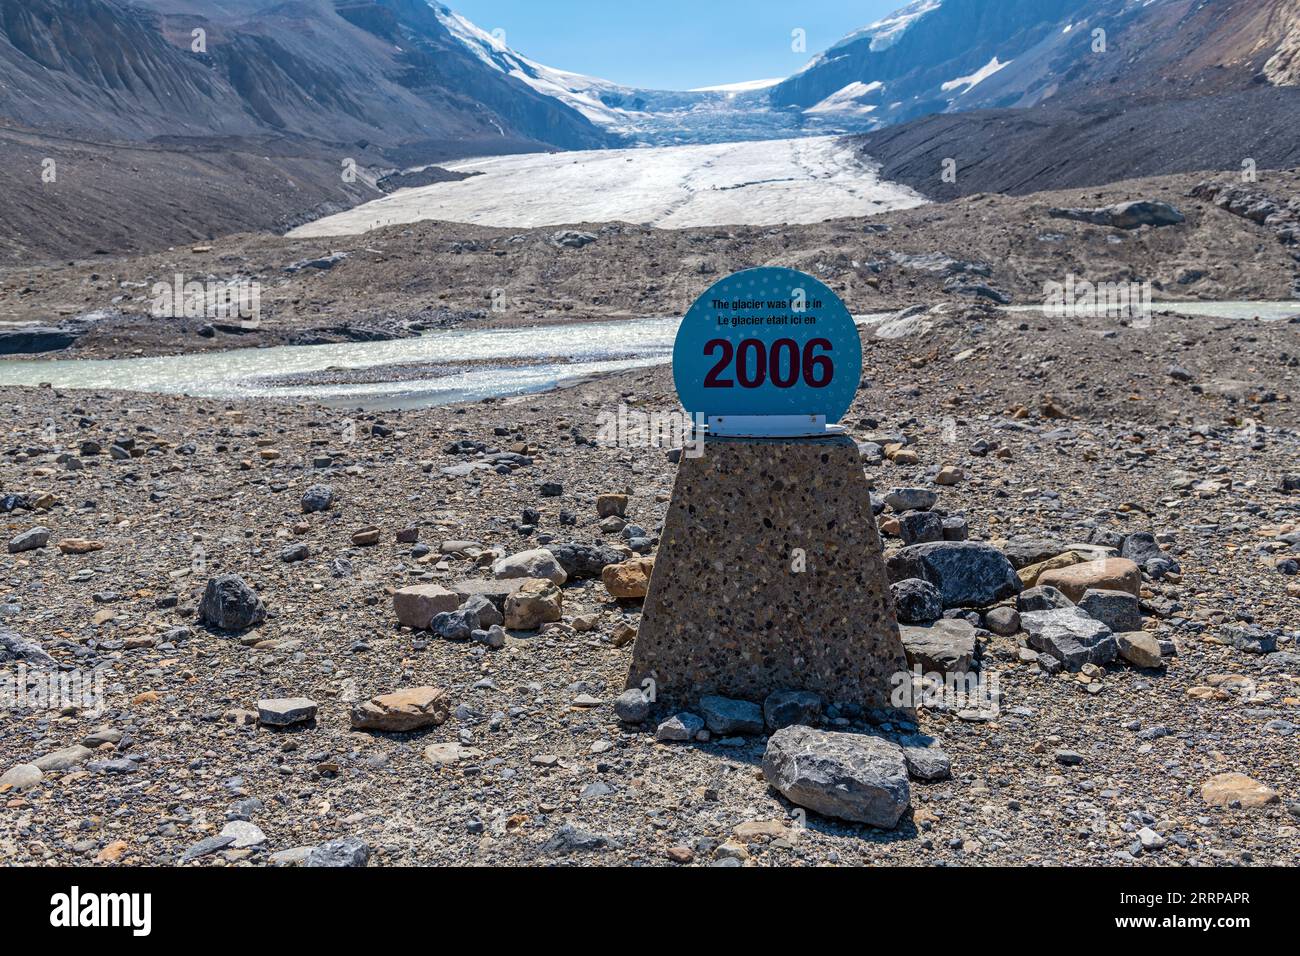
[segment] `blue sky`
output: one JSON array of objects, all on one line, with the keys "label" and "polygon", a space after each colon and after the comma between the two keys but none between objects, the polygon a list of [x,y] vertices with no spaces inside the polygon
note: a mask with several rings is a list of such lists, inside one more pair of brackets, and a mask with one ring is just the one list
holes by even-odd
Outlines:
[{"label": "blue sky", "polygon": [[[841,37],[906,4],[907,0],[620,0],[461,0],[447,4],[485,30],[505,29],[507,44],[524,55],[547,65],[644,88],[683,89],[789,75]],[[807,51],[791,51],[793,29],[805,30]]]}]

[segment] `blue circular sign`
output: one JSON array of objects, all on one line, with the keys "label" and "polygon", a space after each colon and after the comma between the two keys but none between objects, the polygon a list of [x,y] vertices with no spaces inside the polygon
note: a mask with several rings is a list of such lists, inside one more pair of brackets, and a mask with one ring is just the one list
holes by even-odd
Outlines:
[{"label": "blue circular sign", "polygon": [[695,301],[678,328],[673,355],[674,382],[681,402],[690,414],[709,416],[824,416],[828,423],[837,422],[849,408],[861,379],[862,351],[859,333],[850,313],[836,294],[812,276],[784,267],[764,267],[737,272],[717,282]]}]

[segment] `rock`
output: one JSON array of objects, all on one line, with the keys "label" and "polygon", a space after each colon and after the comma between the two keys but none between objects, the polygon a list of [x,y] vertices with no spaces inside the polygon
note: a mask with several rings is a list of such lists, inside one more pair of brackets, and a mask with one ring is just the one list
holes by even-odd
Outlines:
[{"label": "rock", "polygon": [[707,695],[700,699],[700,709],[707,727],[712,734],[723,737],[742,735],[758,735],[764,732],[764,718],[762,710],[757,704],[747,701],[733,699],[715,695]]},{"label": "rock", "polygon": [[63,554],[82,555],[103,550],[105,546],[101,541],[81,538],[67,538],[58,541],[56,546]]},{"label": "rock", "polygon": [[354,704],[351,711],[351,725],[353,729],[389,732],[405,732],[432,726],[439,726],[447,720],[450,710],[449,697],[445,691],[429,686],[400,689],[391,693],[377,696],[363,703]]},{"label": "rock", "polygon": [[952,486],[960,483],[965,477],[963,469],[953,466],[945,466],[935,475],[934,480],[935,484],[942,486]]},{"label": "rock", "polygon": [[654,557],[638,557],[621,563],[605,567],[602,572],[602,582],[611,596],[619,600],[642,599],[647,595],[654,566]]},{"label": "rock", "polygon": [[772,693],[765,699],[763,707],[764,720],[769,730],[777,730],[797,724],[806,725],[815,724],[820,718],[823,706],[823,701],[820,695],[809,691],[797,690],[779,690]]},{"label": "rock", "polygon": [[240,632],[264,622],[267,612],[260,597],[238,575],[226,574],[208,580],[198,611],[200,621],[218,630],[230,632]]},{"label": "rock", "polygon": [[301,506],[303,513],[313,513],[328,510],[334,499],[334,492],[331,486],[323,484],[317,484],[309,487],[303,495],[301,501]]},{"label": "rock", "polygon": [[507,634],[502,626],[498,624],[493,624],[487,630],[477,629],[471,633],[471,641],[484,644],[493,649],[500,649],[506,646]]},{"label": "rock", "polygon": [[1125,538],[1120,552],[1121,557],[1132,561],[1154,578],[1158,579],[1164,575],[1181,573],[1181,567],[1170,555],[1163,551],[1152,534],[1148,532],[1135,532]]},{"label": "rock", "polygon": [[897,516],[897,533],[905,546],[945,540],[943,530],[943,517],[933,512],[911,511]]},{"label": "rock", "polygon": [[1129,230],[1143,226],[1160,227],[1176,225],[1185,222],[1185,216],[1173,206],[1162,201],[1141,200],[1121,203],[1107,207],[1089,209],[1085,208],[1050,208],[1047,215],[1056,218],[1063,218],[1101,226]]},{"label": "rock", "polygon": [[376,526],[370,525],[359,530],[353,533],[351,537],[351,542],[354,546],[363,547],[369,547],[378,545],[381,535],[380,529]]},{"label": "rock", "polygon": [[928,624],[941,618],[943,614],[943,599],[940,590],[929,582],[918,578],[908,578],[890,585],[898,621],[904,624]]},{"label": "rock", "polygon": [[942,519],[943,541],[964,541],[968,539],[969,533],[969,525],[966,518],[954,516],[950,516]]},{"label": "rock", "polygon": [[615,625],[611,633],[611,644],[618,649],[630,645],[635,641],[638,631],[637,626],[627,620],[620,620]]},{"label": "rock", "polygon": [[33,764],[17,764],[0,776],[0,794],[15,792],[21,792],[36,786],[44,777],[43,771]]},{"label": "rock", "polygon": [[945,608],[984,607],[1018,594],[1021,589],[1020,580],[1004,555],[992,546],[976,542],[949,542],[943,541],[905,547],[887,560],[889,580],[895,582],[909,578],[921,578],[940,588]]},{"label": "rock", "polygon": [[1082,596],[1078,603],[1078,607],[1090,616],[1104,624],[1114,632],[1132,632],[1141,630],[1142,622],[1138,598],[1130,592],[1090,588]]},{"label": "rock", "polygon": [[547,544],[547,548],[566,573],[569,579],[574,580],[599,577],[606,566],[621,563],[624,559],[623,553],[615,549],[594,545],[567,543],[556,545]]},{"label": "rock", "polygon": [[951,778],[951,759],[932,737],[918,734],[899,741],[908,772],[912,779],[923,781],[933,781]]},{"label": "rock", "polygon": [[938,500],[938,494],[932,490],[923,488],[896,487],[891,489],[885,496],[885,503],[894,511],[900,513],[911,511],[927,511],[934,507]]},{"label": "rock", "polygon": [[628,500],[627,494],[611,494],[599,494],[596,499],[596,510],[599,518],[606,518],[612,516],[625,517]]},{"label": "rock", "polygon": [[328,867],[332,868],[365,867],[368,863],[371,850],[365,842],[355,837],[346,837],[327,842],[311,850],[304,865],[308,867]]},{"label": "rock", "polygon": [[695,739],[696,735],[704,728],[704,721],[697,715],[687,712],[681,712],[659,724],[656,730],[655,739],[662,742],[688,742]]},{"label": "rock", "polygon": [[976,652],[976,638],[975,629],[968,621],[958,618],[937,620],[932,626],[900,626],[900,634],[909,664],[914,667],[919,666],[925,672],[964,674],[971,672]]},{"label": "rock", "polygon": [[1014,536],[1006,542],[1002,550],[1014,568],[1018,570],[1040,563],[1067,551],[1062,541],[1054,538],[1033,536]]},{"label": "rock", "polygon": [[306,560],[310,555],[310,549],[307,543],[303,542],[292,544],[281,550],[278,557],[282,562],[289,563],[296,563]]},{"label": "rock", "polygon": [[1088,589],[1125,591],[1135,596],[1140,596],[1141,574],[1135,563],[1122,557],[1097,561],[1090,561],[1047,572],[1039,577],[1038,585],[1054,587],[1076,604]]},{"label": "rock", "polygon": [[1042,654],[1048,654],[1072,671],[1076,671],[1086,664],[1102,665],[1114,659],[1117,653],[1117,645],[1111,630],[1076,607],[1056,610],[1028,612],[1022,615],[1021,623],[1028,636],[1030,646]]},{"label": "rock", "polygon": [[571,230],[559,230],[552,235],[551,240],[555,245],[570,248],[581,248],[588,244],[597,242],[598,238],[594,234]]},{"label": "rock", "polygon": [[1072,601],[1055,588],[1050,586],[1036,586],[1027,589],[1021,593],[1017,599],[1017,610],[1023,613],[1037,611],[1055,610],[1074,606]]},{"label": "rock", "polygon": [[296,698],[260,700],[257,704],[258,720],[262,725],[280,727],[309,722],[316,718],[318,707],[317,703],[307,698]]},{"label": "rock", "polygon": [[821,731],[803,726],[791,726],[775,732],[769,740],[763,759],[763,773],[769,784],[794,803],[823,815],[886,829],[894,828],[910,804],[910,789],[906,764],[901,748],[883,738]]},{"label": "rock", "polygon": [[1017,574],[1024,587],[1032,587],[1041,583],[1042,576],[1046,573],[1070,567],[1083,561],[1079,555],[1072,551],[1068,551],[1061,554],[1040,562],[1032,564],[1020,569]]},{"label": "rock", "polygon": [[251,822],[237,820],[226,823],[219,835],[220,838],[230,837],[232,842],[228,845],[236,849],[240,849],[260,846],[266,842],[266,837],[262,830]]},{"label": "rock", "polygon": [[1119,656],[1132,665],[1141,668],[1158,668],[1163,666],[1163,661],[1160,643],[1156,638],[1144,631],[1126,631],[1114,633]]},{"label": "rock", "polygon": [[1057,763],[1063,766],[1077,766],[1082,764],[1084,760],[1083,756],[1076,751],[1065,749],[1055,751],[1054,758]]},{"label": "rock", "polygon": [[430,622],[428,630],[435,635],[445,640],[458,641],[469,640],[475,631],[480,629],[480,622],[476,613],[471,610],[459,610],[450,612],[441,612],[435,615]]},{"label": "rock", "polygon": [[180,863],[187,863],[231,846],[234,842],[234,838],[230,836],[215,836],[205,838],[190,846],[181,857]]},{"label": "rock", "polygon": [[303,865],[309,857],[313,847],[301,846],[278,851],[269,855],[268,860],[269,865],[280,867]]},{"label": "rock", "polygon": [[518,590],[508,596],[505,602],[505,627],[514,630],[535,630],[543,624],[562,620],[562,595],[560,589],[549,580],[537,579],[524,579]]},{"label": "rock", "polygon": [[547,855],[560,856],[576,852],[590,852],[605,849],[610,846],[610,841],[606,837],[583,830],[566,823],[543,845],[542,850]]},{"label": "rock", "polygon": [[1202,799],[1207,803],[1214,806],[1227,806],[1238,802],[1242,808],[1255,808],[1278,802],[1279,797],[1277,792],[1245,775],[1237,772],[1229,772],[1216,775],[1203,784],[1201,790]]},{"label": "rock", "polygon": [[1001,636],[1010,636],[1019,632],[1021,625],[1019,611],[1009,606],[1001,606],[989,610],[984,616],[984,625],[986,629]]},{"label": "rock", "polygon": [[41,526],[36,526],[16,535],[8,542],[8,552],[14,554],[44,548],[48,543],[50,536],[50,530]]},{"label": "rock", "polygon": [[487,599],[504,614],[506,599],[521,588],[527,579],[468,579],[451,583],[448,588],[454,593],[461,604],[476,596],[481,596]]},{"label": "rock", "polygon": [[461,596],[434,583],[407,587],[394,592],[393,599],[394,611],[400,625],[417,630],[427,630],[436,615],[457,610],[461,603]]},{"label": "rock", "polygon": [[16,660],[24,661],[52,668],[56,663],[43,649],[39,644],[34,641],[21,637],[13,631],[0,627],[0,663],[5,663]]},{"label": "rock", "polygon": [[614,710],[619,719],[629,724],[638,724],[644,721],[650,714],[650,702],[642,690],[635,688],[630,688],[622,693],[614,702]]},{"label": "rock", "polygon": [[93,751],[84,745],[74,745],[63,749],[47,754],[34,761],[33,765],[43,772],[67,771],[85,762],[93,755]]},{"label": "rock", "polygon": [[519,553],[499,560],[493,564],[492,570],[495,577],[499,579],[531,578],[546,579],[557,585],[563,585],[568,577],[565,571],[551,551],[539,548]]}]

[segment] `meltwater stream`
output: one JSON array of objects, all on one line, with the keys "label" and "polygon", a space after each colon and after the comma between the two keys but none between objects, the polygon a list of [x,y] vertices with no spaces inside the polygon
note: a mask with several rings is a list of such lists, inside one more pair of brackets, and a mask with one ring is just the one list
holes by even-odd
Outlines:
[{"label": "meltwater stream", "polygon": [[[0,385],[35,385],[46,383],[60,388],[109,389],[187,394],[200,397],[305,399],[331,405],[380,409],[420,407],[549,389],[590,375],[668,362],[679,318],[654,318],[623,321],[545,326],[517,329],[435,331],[416,338],[377,342],[260,348],[111,360],[0,361]],[[368,370],[376,374],[353,376],[364,381],[343,381],[349,374],[337,370]],[[338,380],[325,383],[311,382],[311,375]],[[399,366],[395,374],[383,375],[384,366]]]},{"label": "meltwater stream", "polygon": [[[592,375],[670,362],[679,318],[673,317],[507,329],[437,331],[415,338],[378,342],[260,348],[112,360],[0,360],[0,386],[49,384],[61,388],[105,389],[186,394],[214,398],[277,398],[375,410],[421,407],[544,391]],[[1153,302],[1156,312],[1166,309],[1216,318],[1282,320],[1300,313],[1300,302]],[[859,324],[867,328],[897,313],[857,316]],[[1016,306],[1007,310],[1009,314],[1039,311],[1041,306]]]}]

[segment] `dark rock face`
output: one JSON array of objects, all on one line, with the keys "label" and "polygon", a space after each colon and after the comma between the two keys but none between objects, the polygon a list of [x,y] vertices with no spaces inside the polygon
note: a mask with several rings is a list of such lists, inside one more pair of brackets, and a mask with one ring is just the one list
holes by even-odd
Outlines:
[{"label": "dark rock face", "polygon": [[363,841],[355,837],[344,837],[320,845],[312,849],[304,865],[310,867],[344,868],[365,867],[368,863],[370,855],[370,847]]},{"label": "dark rock face", "polygon": [[222,631],[239,632],[259,624],[265,619],[266,613],[262,599],[237,575],[229,574],[209,579],[199,609],[199,620],[210,626]]},{"label": "dark rock face", "polygon": [[1017,608],[1022,614],[1026,612],[1054,610],[1066,608],[1073,606],[1073,602],[1056,588],[1048,585],[1029,588],[1023,591],[1017,599]]},{"label": "dark rock face", "polygon": [[571,543],[546,546],[570,579],[598,578],[606,566],[621,563],[625,557],[614,549],[595,545]]},{"label": "dark rock face", "polygon": [[1132,561],[1150,576],[1157,579],[1169,573],[1180,574],[1181,568],[1177,561],[1160,547],[1150,532],[1137,532],[1126,536],[1121,551],[1121,556]]},{"label": "dark rock face", "polygon": [[74,343],[83,331],[66,327],[30,326],[12,329],[0,330],[0,355],[28,354],[65,349]]},{"label": "dark rock face", "polygon": [[1002,550],[1013,567],[1018,570],[1062,554],[1066,549],[1064,543],[1056,538],[1032,536],[1017,536],[1010,539]]},{"label": "dark rock face", "polygon": [[889,578],[894,583],[910,578],[920,578],[936,586],[942,594],[945,608],[983,607],[1016,595],[1022,590],[1022,584],[1004,553],[989,545],[977,542],[948,542],[944,541],[908,546],[887,560]]},{"label": "dark rock face", "polygon": [[765,722],[771,731],[798,724],[810,725],[816,723],[820,717],[823,705],[822,697],[812,692],[795,690],[782,690],[773,692],[764,701],[763,710]]}]

